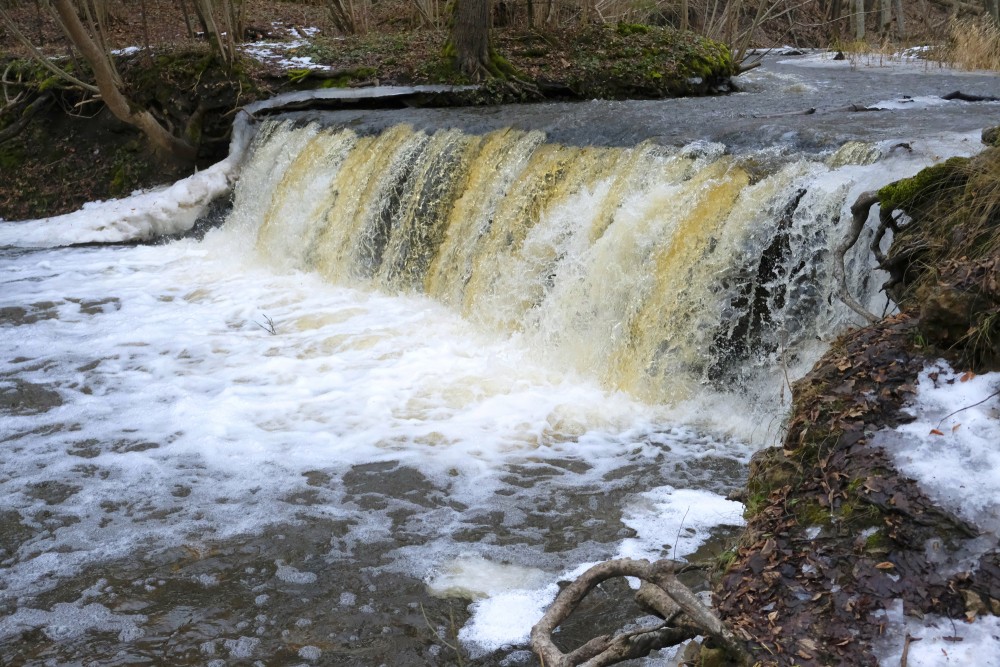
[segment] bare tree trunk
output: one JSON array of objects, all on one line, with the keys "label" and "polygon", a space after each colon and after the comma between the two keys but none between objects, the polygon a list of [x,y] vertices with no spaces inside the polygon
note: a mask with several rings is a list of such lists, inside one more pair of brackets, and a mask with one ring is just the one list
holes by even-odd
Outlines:
[{"label": "bare tree trunk", "polygon": [[71,0],[53,0],[55,8],[63,28],[74,45],[78,48],[93,70],[96,82],[102,98],[110,111],[119,119],[139,129],[145,134],[156,149],[163,151],[168,155],[187,162],[193,161],[196,155],[196,149],[189,143],[173,135],[156,120],[148,110],[135,110],[130,102],[122,93],[120,80],[107,53],[99,48],[84,27]]},{"label": "bare tree trunk", "polygon": [[891,19],[891,0],[880,0],[880,13],[879,32],[887,37],[890,31]]},{"label": "bare tree trunk", "polygon": [[41,4],[41,0],[35,0],[36,17],[37,39],[37,44],[40,46],[44,44],[44,35],[42,30],[43,22]]},{"label": "bare tree trunk", "polygon": [[152,58],[152,53],[148,19],[146,0],[141,0],[140,6],[141,10],[141,16],[143,29],[144,47],[144,56],[148,63]]},{"label": "bare tree trunk", "polygon": [[180,9],[184,19],[187,32],[189,38],[194,38],[194,34],[189,13],[185,0],[176,0]]},{"label": "bare tree trunk", "polygon": [[905,31],[904,16],[902,0],[894,0],[895,9],[897,25],[897,39],[905,39],[906,32]]},{"label": "bare tree trunk", "polygon": [[489,0],[458,0],[455,10],[451,39],[457,68],[475,82],[491,75],[491,53],[489,37],[490,18],[489,11]]},{"label": "bare tree trunk", "polygon": [[862,41],[865,37],[865,9],[864,0],[854,0],[854,10],[855,32],[855,40]]},{"label": "bare tree trunk", "polygon": [[681,0],[681,10],[680,8],[681,16],[680,29],[683,31],[687,31],[689,28],[688,20],[689,6],[689,0]]}]

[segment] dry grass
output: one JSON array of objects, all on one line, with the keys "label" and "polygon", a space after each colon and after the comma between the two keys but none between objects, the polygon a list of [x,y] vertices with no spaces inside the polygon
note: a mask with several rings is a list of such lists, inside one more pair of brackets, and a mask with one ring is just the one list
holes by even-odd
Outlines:
[{"label": "dry grass", "polygon": [[1000,27],[988,16],[973,20],[955,21],[952,25],[948,46],[942,54],[949,65],[966,70],[987,70],[1000,71]]}]

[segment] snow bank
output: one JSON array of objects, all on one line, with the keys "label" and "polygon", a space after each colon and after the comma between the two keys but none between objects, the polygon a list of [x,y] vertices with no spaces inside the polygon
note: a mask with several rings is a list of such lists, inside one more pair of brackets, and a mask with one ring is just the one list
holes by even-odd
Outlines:
[{"label": "snow bank", "polygon": [[[902,473],[914,479],[930,499],[976,526],[985,536],[984,544],[995,544],[1000,533],[1000,379],[1000,372],[981,375],[956,371],[942,360],[928,366],[919,376],[917,393],[908,411],[916,418],[913,422],[876,436],[874,442],[884,447]],[[901,601],[897,601],[886,613],[888,624],[886,636],[878,652],[881,665],[889,666],[900,665],[907,635],[920,640],[909,643],[906,663],[912,667],[974,664],[984,667],[1000,667],[1000,618],[991,616],[969,622],[934,616],[918,619],[903,617]]]},{"label": "snow bank", "polygon": [[1000,373],[991,373],[977,376],[953,370],[945,361],[939,361],[926,368],[920,375],[915,400],[907,410],[916,417],[914,421],[875,438],[890,454],[901,472],[917,481],[930,499],[986,532],[1000,535],[1000,403]]},{"label": "snow bank", "polygon": [[[992,616],[977,618],[973,623],[934,616],[927,616],[923,619],[903,617],[901,601],[897,601],[886,613],[889,628],[885,637],[876,651],[879,663],[885,667],[896,667],[901,664],[904,647],[907,654],[906,664],[910,667],[940,667],[955,666],[1000,667],[1000,617]],[[906,635],[911,638],[907,647]]]},{"label": "snow bank", "polygon": [[239,155],[232,156],[205,170],[160,189],[138,192],[129,197],[107,201],[89,202],[79,210],[68,214],[35,220],[0,224],[0,246],[49,247],[86,243],[110,243],[148,239],[163,235],[179,233],[190,229],[212,201],[228,193],[235,179],[240,159]]}]

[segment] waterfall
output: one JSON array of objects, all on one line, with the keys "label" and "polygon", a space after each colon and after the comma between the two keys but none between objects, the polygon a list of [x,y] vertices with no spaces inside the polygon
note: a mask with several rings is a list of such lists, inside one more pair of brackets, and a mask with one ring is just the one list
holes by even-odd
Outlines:
[{"label": "waterfall", "polygon": [[[378,134],[360,135],[349,129],[271,120],[259,133],[237,189],[230,225],[247,230],[260,256],[279,269],[317,272],[331,282],[391,293],[420,293],[442,302],[482,329],[520,338],[549,363],[578,371],[649,402],[668,403],[689,398],[698,387],[741,388],[757,373],[796,363],[817,339],[826,339],[853,319],[832,295],[830,254],[844,232],[840,221],[859,192],[885,182],[894,172],[883,163],[874,166],[844,165],[844,154],[824,160],[767,153],[729,155],[721,144],[697,142],[679,149],[647,142],[631,147],[579,147],[549,143],[542,132],[506,129],[478,135],[451,128],[429,132],[398,124]],[[866,249],[849,259],[853,292],[864,302],[878,301],[879,280],[872,277]]]}]

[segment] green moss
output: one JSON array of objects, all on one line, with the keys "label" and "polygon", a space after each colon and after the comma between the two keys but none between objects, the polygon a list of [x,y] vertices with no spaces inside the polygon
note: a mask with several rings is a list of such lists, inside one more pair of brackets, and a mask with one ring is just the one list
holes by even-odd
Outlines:
[{"label": "green moss", "polygon": [[4,171],[13,171],[25,163],[26,156],[21,146],[12,143],[10,144],[0,144],[0,168]]},{"label": "green moss", "polygon": [[888,210],[900,209],[910,211],[935,197],[942,189],[963,184],[965,179],[963,167],[969,163],[969,158],[953,157],[942,163],[924,169],[913,177],[900,180],[885,186],[878,191],[880,206]]},{"label": "green moss", "polygon": [[649,26],[641,24],[633,24],[621,22],[617,24],[616,30],[619,35],[624,36],[629,36],[638,34],[643,35],[648,34],[650,30]]},{"label": "green moss", "polygon": [[881,525],[882,512],[878,508],[856,496],[850,496],[842,501],[834,513],[839,522],[854,529],[862,529]]},{"label": "green moss", "polygon": [[613,98],[653,98],[705,92],[715,84],[734,74],[735,68],[728,47],[690,32],[681,32],[668,27],[643,26],[639,29],[630,24],[620,24],[615,28],[596,26],[585,29],[572,38],[569,72],[570,84],[581,96]]},{"label": "green moss", "polygon": [[892,542],[885,534],[883,529],[877,529],[866,539],[864,549],[865,553],[874,556],[881,556],[889,553],[892,548]]},{"label": "green moss", "polygon": [[793,503],[789,503],[799,525],[805,527],[811,527],[815,526],[824,527],[830,526],[834,519],[834,516],[828,508],[821,505],[813,499],[803,499]]}]

